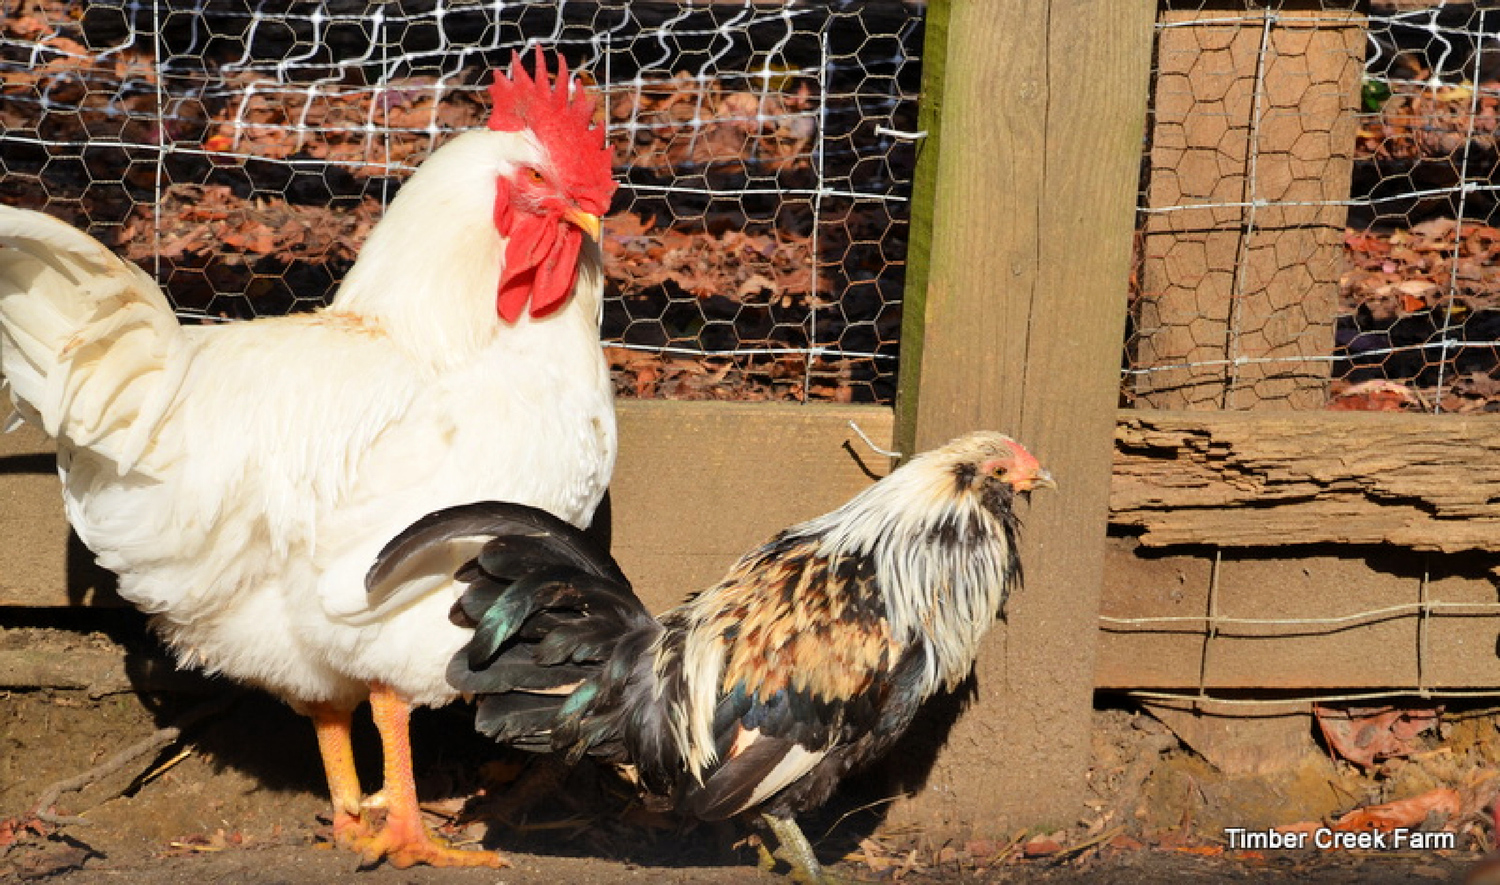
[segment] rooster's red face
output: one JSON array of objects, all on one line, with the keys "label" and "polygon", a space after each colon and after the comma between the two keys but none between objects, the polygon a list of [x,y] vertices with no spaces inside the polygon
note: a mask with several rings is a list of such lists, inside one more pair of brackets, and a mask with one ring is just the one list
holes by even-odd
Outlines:
[{"label": "rooster's red face", "polygon": [[538,46],[536,53],[537,77],[533,80],[525,71],[518,56],[514,56],[508,78],[497,76],[491,89],[494,105],[489,125],[492,130],[530,133],[543,157],[540,162],[522,164],[497,179],[493,219],[498,232],[506,241],[505,260],[497,301],[497,312],[506,322],[515,323],[529,304],[531,317],[542,317],[562,306],[573,289],[584,235],[597,240],[600,233],[600,217],[606,212],[616,186],[611,175],[611,154],[605,143],[603,126],[593,126],[594,103],[581,85],[569,79],[565,62],[560,57],[555,84],[548,85],[545,62]]}]

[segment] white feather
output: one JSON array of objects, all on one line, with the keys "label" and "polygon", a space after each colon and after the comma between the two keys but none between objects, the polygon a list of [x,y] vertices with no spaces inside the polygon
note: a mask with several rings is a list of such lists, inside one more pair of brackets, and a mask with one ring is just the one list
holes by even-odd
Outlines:
[{"label": "white feather", "polygon": [[[812,771],[827,754],[826,750],[813,751],[796,744],[790,744],[786,754],[757,784],[749,800],[742,804],[741,809],[755,808],[767,799]],[[759,730],[750,733],[758,738]]]}]

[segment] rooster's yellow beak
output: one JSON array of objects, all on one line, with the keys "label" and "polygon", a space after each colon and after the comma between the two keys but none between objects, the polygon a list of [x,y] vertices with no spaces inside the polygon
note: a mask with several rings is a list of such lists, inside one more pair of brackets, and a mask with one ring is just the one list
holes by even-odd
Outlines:
[{"label": "rooster's yellow beak", "polygon": [[600,241],[601,231],[601,221],[599,217],[576,207],[567,212],[564,216],[565,220],[575,225],[596,242]]}]

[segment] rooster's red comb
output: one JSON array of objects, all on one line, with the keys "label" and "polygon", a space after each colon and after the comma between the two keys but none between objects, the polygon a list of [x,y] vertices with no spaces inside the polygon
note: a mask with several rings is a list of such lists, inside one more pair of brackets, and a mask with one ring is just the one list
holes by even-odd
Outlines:
[{"label": "rooster's red comb", "polygon": [[492,111],[487,125],[491,130],[509,132],[530,130],[544,147],[572,186],[580,204],[602,202],[603,206],[584,206],[599,215],[606,210],[614,187],[611,177],[611,154],[605,144],[604,125],[594,126],[595,101],[582,84],[570,78],[566,60],[558,54],[556,78],[549,82],[547,65],[541,46],[537,43],[534,55],[536,74],[527,74],[518,52],[513,51],[508,74],[497,72],[490,88]]},{"label": "rooster's red comb", "polygon": [[558,55],[558,72],[554,82],[549,83],[546,63],[541,46],[537,43],[534,56],[537,71],[535,78],[527,73],[518,52],[513,51],[508,75],[502,76],[498,71],[490,90],[493,105],[488,127],[497,131],[520,131],[550,120],[579,129],[588,129],[592,121],[595,103],[580,85],[575,88],[569,77],[566,60]]}]

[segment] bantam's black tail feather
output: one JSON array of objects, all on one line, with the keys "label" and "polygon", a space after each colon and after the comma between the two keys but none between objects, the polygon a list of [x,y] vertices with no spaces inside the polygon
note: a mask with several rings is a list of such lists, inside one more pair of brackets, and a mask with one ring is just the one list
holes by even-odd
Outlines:
[{"label": "bantam's black tail feather", "polygon": [[565,695],[576,685],[597,673],[596,665],[561,662],[539,666],[534,659],[534,644],[515,643],[478,669],[471,668],[465,656],[457,655],[450,661],[447,673],[449,684],[467,694],[481,696],[512,691],[521,691]]},{"label": "bantam's black tail feather", "polygon": [[[618,752],[623,706],[614,701],[634,678],[651,675],[650,644],[661,628],[627,586],[578,572],[561,578],[549,567],[542,581],[527,575],[511,583],[482,617],[468,648],[456,655],[448,675],[453,686],[482,697],[480,729],[512,744],[563,751],[574,761],[587,753],[609,755]],[[503,621],[504,629],[485,630]],[[516,711],[512,721],[501,721]]]},{"label": "bantam's black tail feather", "polygon": [[[458,606],[477,621],[474,634],[467,647],[467,656],[471,669],[480,670],[511,640],[533,615],[543,611],[574,611],[586,603],[586,586],[599,579],[566,565],[549,565],[511,581],[483,610],[464,601],[470,591],[460,598]],[[481,596],[488,599],[491,594],[485,586],[492,583],[504,583],[506,579],[494,576],[482,570],[480,578],[475,582],[483,591]]]},{"label": "bantam's black tail feather", "polygon": [[476,730],[498,741],[536,752],[551,752],[550,732],[560,699],[545,695],[516,692],[485,696],[478,701],[475,724]]},{"label": "bantam's black tail feather", "polygon": [[648,790],[663,795],[670,791],[681,758],[669,717],[680,692],[676,679],[656,672],[658,645],[664,629],[657,620],[638,619],[627,625],[620,625],[608,657],[601,662],[594,677],[574,691],[560,710],[554,727],[553,746],[574,763],[585,754],[634,763]]},{"label": "bantam's black tail feather", "polygon": [[526,750],[564,752],[574,760],[586,754],[623,756],[622,729],[643,727],[659,737],[647,743],[667,745],[663,706],[645,701],[655,680],[650,653],[662,627],[643,605],[613,560],[582,532],[540,510],[519,505],[488,502],[452,508],[426,516],[385,547],[370,574],[373,584],[412,567],[408,563],[444,561],[433,548],[458,546],[472,557],[456,570],[455,577],[468,585],[449,615],[455,624],[475,630],[471,640],[451,659],[447,674],[450,685],[479,699],[476,726],[482,733]]},{"label": "bantam's black tail feather", "polygon": [[[384,546],[366,576],[367,588],[387,583],[400,572],[424,561],[430,553],[475,537],[488,537],[478,562],[490,575],[513,578],[544,565],[569,565],[581,571],[628,584],[611,556],[575,527],[539,508],[500,502],[479,502],[440,509],[416,521]],[[474,575],[474,562],[459,568],[458,575]]]}]

